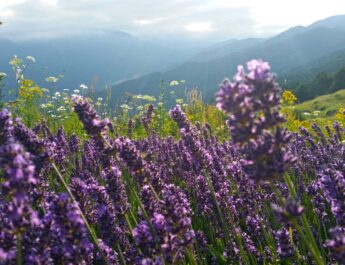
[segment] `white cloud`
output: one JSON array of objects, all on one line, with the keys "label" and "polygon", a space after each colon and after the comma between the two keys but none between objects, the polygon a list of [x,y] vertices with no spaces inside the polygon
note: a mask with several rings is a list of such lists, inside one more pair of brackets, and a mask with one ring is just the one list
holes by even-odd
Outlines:
[{"label": "white cloud", "polygon": [[345,14],[345,1],[341,0],[308,1],[294,0],[285,1],[267,0],[263,0],[259,1],[253,1],[250,8],[251,16],[257,21],[256,28],[263,28],[274,25],[278,28],[286,28],[297,25],[301,25],[306,26],[318,20],[335,15]]},{"label": "white cloud", "polygon": [[2,10],[0,10],[0,17],[6,18],[11,17],[15,14],[14,13],[12,10],[8,10],[4,9]]},{"label": "white cloud", "polygon": [[5,23],[0,28],[0,35],[13,38],[24,37],[53,37],[54,35],[73,34],[77,32],[92,32],[100,30],[115,29],[125,31],[140,36],[148,36],[159,37],[163,35],[182,38],[198,35],[214,39],[243,38],[253,36],[267,36],[275,34],[291,26],[307,25],[317,20],[338,14],[345,14],[345,0],[291,0],[287,1],[267,0],[173,0],[166,1],[158,0],[0,0],[0,20]]},{"label": "white cloud", "polygon": [[221,9],[233,9],[237,8],[250,7],[250,5],[249,1],[238,1],[220,0],[215,0],[211,1],[200,1],[200,4],[197,4],[195,7],[196,10],[201,11],[207,11]]},{"label": "white cloud", "polygon": [[27,0],[11,0],[13,1],[0,0],[0,18],[1,20],[5,18],[6,19],[14,16],[14,12],[12,9],[13,6],[20,4],[25,2]]},{"label": "white cloud", "polygon": [[141,20],[134,20],[134,24],[143,25],[149,25],[154,24],[154,21],[153,20],[143,19]]},{"label": "white cloud", "polygon": [[42,3],[45,4],[56,7],[58,4],[58,0],[41,0]]},{"label": "white cloud", "polygon": [[163,17],[157,17],[159,18],[149,19],[137,19],[132,22],[136,25],[142,26],[155,24],[159,22],[168,19]]},{"label": "white cloud", "polygon": [[200,33],[207,32],[211,32],[213,30],[211,22],[194,22],[187,24],[185,27],[186,30],[188,31]]}]

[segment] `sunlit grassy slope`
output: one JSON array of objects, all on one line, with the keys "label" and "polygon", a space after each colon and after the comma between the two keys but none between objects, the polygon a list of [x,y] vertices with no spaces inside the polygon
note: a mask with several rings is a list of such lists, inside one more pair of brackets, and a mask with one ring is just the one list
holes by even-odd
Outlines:
[{"label": "sunlit grassy slope", "polygon": [[315,99],[303,102],[303,103],[296,105],[295,109],[299,112],[309,112],[320,111],[326,115],[327,116],[333,115],[339,108],[344,106],[345,102],[345,88],[334,93],[321,96],[315,98]]}]

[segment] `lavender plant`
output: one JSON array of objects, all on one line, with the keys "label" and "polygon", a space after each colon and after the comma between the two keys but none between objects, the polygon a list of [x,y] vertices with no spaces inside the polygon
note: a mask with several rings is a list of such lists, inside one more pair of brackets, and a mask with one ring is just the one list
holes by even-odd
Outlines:
[{"label": "lavender plant", "polygon": [[[337,123],[324,129],[313,124],[311,131],[301,128],[299,133],[288,132],[284,127],[284,118],[280,112],[280,90],[267,62],[253,60],[247,64],[248,73],[240,66],[232,82],[224,80],[217,95],[217,104],[227,115],[230,135],[219,140],[210,124],[192,123],[185,108],[178,105],[169,112],[170,120],[161,120],[168,115],[161,113],[154,118],[152,105],[141,119],[147,133],[138,135],[135,117],[125,123],[112,122],[108,119],[100,119],[91,102],[80,96],[73,98],[73,108],[84,128],[85,136],[79,139],[80,132],[69,133],[63,128],[52,128],[44,121],[29,129],[20,118],[13,119],[8,109],[0,112],[0,264],[216,264],[344,264],[345,215],[344,194],[344,129]],[[175,122],[178,135],[164,136],[163,130],[168,122]],[[159,119],[160,132],[154,132],[155,118]],[[115,132],[128,131],[128,136],[118,136]]]}]

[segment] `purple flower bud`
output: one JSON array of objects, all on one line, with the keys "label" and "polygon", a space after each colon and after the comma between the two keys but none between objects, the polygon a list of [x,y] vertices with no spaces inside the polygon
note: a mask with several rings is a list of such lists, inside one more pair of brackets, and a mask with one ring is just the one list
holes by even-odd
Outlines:
[{"label": "purple flower bud", "polygon": [[240,66],[232,84],[228,79],[223,82],[217,95],[217,107],[226,112],[229,118],[228,123],[232,141],[243,154],[247,160],[245,170],[249,177],[258,182],[269,180],[281,176],[288,167],[295,159],[286,147],[290,139],[289,133],[279,127],[285,120],[279,110],[280,106],[280,88],[275,82],[275,78],[270,72],[270,67],[268,63],[260,60],[253,60],[247,63],[248,74],[245,73],[243,67]]},{"label": "purple flower bud", "polygon": [[170,110],[169,113],[170,117],[177,123],[180,129],[183,128],[184,128],[188,131],[191,126],[191,125],[187,118],[185,114],[182,110],[180,105],[176,105],[174,109]]},{"label": "purple flower bud", "polygon": [[5,109],[1,111],[0,112],[0,129],[1,127],[0,134],[0,143],[3,144],[9,141],[13,136],[13,130],[14,130],[13,126],[13,122],[11,113],[6,109]]},{"label": "purple flower bud", "polygon": [[278,254],[281,259],[281,260],[285,260],[294,256],[294,249],[291,243],[289,231],[285,228],[283,228],[277,231],[275,236],[277,243],[277,250]]},{"label": "purple flower bud", "polygon": [[283,222],[284,223],[289,223],[291,219],[297,218],[301,216],[304,210],[304,208],[296,201],[290,198],[289,198],[282,207],[275,204],[272,204],[271,206],[277,217],[279,221]]},{"label": "purple flower bud", "polygon": [[151,103],[148,107],[147,112],[142,116],[141,121],[147,133],[148,131],[149,133],[149,126],[153,117],[154,111],[153,113],[154,108],[152,104]]}]

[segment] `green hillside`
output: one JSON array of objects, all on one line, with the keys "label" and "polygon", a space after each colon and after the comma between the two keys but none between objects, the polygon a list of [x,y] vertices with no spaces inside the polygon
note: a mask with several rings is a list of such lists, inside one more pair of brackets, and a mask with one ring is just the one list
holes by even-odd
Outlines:
[{"label": "green hillside", "polygon": [[323,115],[328,116],[332,115],[341,107],[345,107],[345,88],[334,93],[321,96],[318,97],[312,100],[306,101],[300,104],[296,105],[295,109],[296,109],[297,112],[301,114],[305,112],[312,114],[316,111],[320,111],[320,115]]}]

